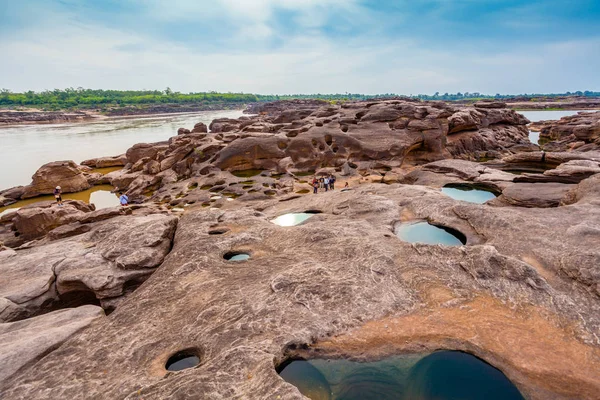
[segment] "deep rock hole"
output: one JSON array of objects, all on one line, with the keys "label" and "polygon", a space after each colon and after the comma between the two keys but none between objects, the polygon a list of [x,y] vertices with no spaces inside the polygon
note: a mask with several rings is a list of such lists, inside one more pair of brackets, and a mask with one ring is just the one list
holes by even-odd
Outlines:
[{"label": "deep rock hole", "polygon": [[243,252],[235,251],[231,251],[233,252],[228,252],[223,255],[223,258],[228,261],[245,261],[249,259],[250,258],[250,254]]},{"label": "deep rock hole", "polygon": [[171,356],[167,361],[165,365],[165,369],[169,371],[178,371],[196,366],[200,363],[200,358],[198,352],[192,349],[186,349],[178,352]]}]

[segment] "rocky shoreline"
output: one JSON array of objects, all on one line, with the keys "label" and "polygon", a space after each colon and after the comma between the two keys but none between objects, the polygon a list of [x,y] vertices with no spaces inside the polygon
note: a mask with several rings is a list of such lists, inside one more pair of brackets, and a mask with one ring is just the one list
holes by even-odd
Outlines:
[{"label": "rocky shoreline", "polygon": [[53,124],[90,121],[97,120],[109,117],[129,117],[162,115],[208,111],[243,109],[244,105],[238,104],[216,103],[218,104],[200,105],[160,105],[144,107],[129,107],[111,108],[104,111],[97,109],[70,111],[44,111],[33,109],[6,110],[0,109],[0,127],[4,126],[30,124]]},{"label": "rocky shoreline", "polygon": [[[132,205],[99,210],[81,201],[67,201],[61,208],[49,202],[30,205],[0,216],[0,358],[7,366],[0,376],[0,390],[6,399],[105,398],[144,399],[184,398],[304,398],[296,387],[281,379],[276,368],[290,358],[343,358],[368,361],[389,355],[450,349],[471,353],[502,371],[527,399],[594,399],[600,391],[600,229],[600,112],[581,114],[545,124],[541,129],[546,142],[542,147],[528,142],[528,120],[501,102],[478,102],[471,106],[399,99],[335,104],[316,101],[273,102],[249,108],[253,115],[182,128],[169,141],[137,144],[121,155],[82,162],[59,161],[41,166],[30,185],[0,191],[0,206],[51,191],[58,184],[67,192],[76,192],[98,184],[109,184],[131,197]],[[422,221],[463,235],[465,245],[449,246],[405,242],[395,235],[397,224]],[[455,199],[440,191],[448,184],[490,190],[498,196],[481,205]],[[164,369],[169,357],[182,352],[199,357],[199,366],[172,373]],[[333,174],[338,178],[335,190],[312,195],[311,178]],[[272,222],[276,216],[306,212],[310,217],[298,226],[278,226]],[[124,168],[102,176],[93,169],[116,166]],[[229,261],[231,254],[248,254],[246,262]]]},{"label": "rocky shoreline", "polygon": [[[246,105],[240,104],[220,103],[196,105],[182,105],[176,104],[154,105],[139,107],[132,106],[112,108],[102,111],[98,109],[71,111],[43,111],[35,109],[0,109],[0,126],[8,125],[77,122],[107,117],[144,116],[180,113],[187,113],[205,111],[244,109],[246,113],[255,114],[262,112],[271,112],[282,111],[291,107],[309,108],[313,106],[323,106],[330,103],[323,100],[308,100],[287,100],[265,103],[254,103]],[[518,98],[502,100],[509,108],[522,111],[543,110],[600,110],[600,98],[571,97],[563,98]],[[457,101],[449,103],[458,106],[472,106],[474,102],[466,101]],[[399,97],[395,99],[410,102],[418,102],[419,100],[409,98]]]}]

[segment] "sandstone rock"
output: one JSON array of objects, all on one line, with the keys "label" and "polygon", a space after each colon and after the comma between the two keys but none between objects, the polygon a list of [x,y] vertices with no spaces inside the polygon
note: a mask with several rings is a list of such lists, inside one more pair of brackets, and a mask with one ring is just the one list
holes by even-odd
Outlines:
[{"label": "sandstone rock", "polygon": [[175,217],[154,214],[145,216],[131,216],[119,217],[97,223],[86,233],[17,251],[16,255],[8,258],[0,264],[0,298],[4,298],[18,306],[28,316],[39,314],[51,307],[60,307],[66,304],[86,304],[91,301],[95,304],[113,300],[127,294],[145,280],[163,260],[170,249],[177,221]]},{"label": "sandstone rock", "polygon": [[177,132],[178,135],[183,135],[191,133],[192,132],[188,129],[181,127],[183,128],[179,128]]},{"label": "sandstone rock", "polygon": [[33,365],[42,358],[55,349],[76,333],[88,326],[96,319],[104,315],[103,310],[99,307],[87,305],[81,307],[57,311],[23,321],[8,323],[0,323],[0,361],[4,367],[0,370],[0,384],[23,368]]},{"label": "sandstone rock", "polygon": [[39,168],[32,177],[32,183],[26,187],[24,192],[20,198],[28,198],[37,196],[41,194],[52,194],[56,186],[61,186],[62,193],[68,193],[81,191],[89,188],[90,185],[83,173],[73,161],[58,161],[45,164]]},{"label": "sandstone rock", "polygon": [[127,162],[127,158],[125,154],[120,155],[112,157],[102,157],[86,160],[80,163],[81,165],[88,166],[94,168],[104,168],[109,167],[124,166]]},{"label": "sandstone rock", "polygon": [[30,208],[22,208],[17,211],[16,215],[12,221],[15,229],[19,234],[20,238],[24,240],[32,240],[43,236],[52,230],[62,225],[71,223],[79,220],[86,214],[77,208],[72,204],[66,203],[61,207],[56,205],[45,208],[38,207]]},{"label": "sandstone rock", "polygon": [[208,132],[208,128],[205,123],[200,122],[196,124],[195,124],[193,129],[192,132],[195,133],[206,133]]},{"label": "sandstone rock", "polygon": [[78,235],[91,231],[91,226],[82,224],[79,222],[72,223],[60,226],[50,231],[47,236],[49,240],[56,240]]},{"label": "sandstone rock", "polygon": [[[599,348],[594,339],[600,332],[600,323],[597,319],[600,298],[593,289],[598,281],[594,271],[597,237],[593,228],[600,223],[600,209],[587,203],[541,210],[517,207],[493,207],[454,201],[433,189],[418,186],[372,184],[342,194],[338,191],[294,198],[284,202],[275,200],[246,201],[241,209],[215,210],[191,208],[182,215],[172,252],[154,275],[107,318],[72,338],[36,364],[17,373],[1,387],[7,398],[42,398],[87,397],[164,399],[181,395],[203,398],[302,398],[298,391],[275,374],[275,367],[289,357],[327,355],[339,357],[377,358],[396,353],[431,351],[439,348],[465,350],[495,365],[515,383],[527,399],[594,398],[600,387],[597,377]],[[393,236],[391,226],[399,219],[424,219],[464,232],[468,245],[455,247],[406,243]],[[192,370],[170,373],[164,369],[165,361],[183,348],[200,356],[201,364]],[[280,227],[269,221],[277,215],[308,210],[323,211],[297,227]],[[244,263],[227,262],[222,256],[231,251],[248,252],[252,257]]]},{"label": "sandstone rock", "polygon": [[82,224],[86,224],[93,223],[124,215],[131,214],[131,209],[124,207],[119,206],[115,207],[106,208],[90,212],[78,220]]},{"label": "sandstone rock", "polygon": [[540,133],[540,141],[561,141],[564,143],[572,143],[581,141],[595,145],[589,149],[600,150],[600,112],[581,112],[576,115],[564,117],[557,121],[549,121],[549,123],[541,128]]},{"label": "sandstone rock", "polygon": [[555,183],[515,183],[503,190],[502,195],[492,201],[492,203],[499,202],[521,207],[536,207],[540,208],[555,207],[559,206],[569,191],[573,189],[574,185]]},{"label": "sandstone rock", "polygon": [[139,143],[133,146],[127,150],[126,155],[128,162],[134,164],[139,160],[147,156],[150,159],[154,158],[158,153],[158,152],[167,148],[167,144],[164,142],[160,142],[158,143]]},{"label": "sandstone rock", "polygon": [[24,192],[25,192],[26,188],[25,186],[19,186],[11,188],[1,191],[0,190],[0,195],[3,197],[8,198],[6,199],[16,200],[20,199]]}]

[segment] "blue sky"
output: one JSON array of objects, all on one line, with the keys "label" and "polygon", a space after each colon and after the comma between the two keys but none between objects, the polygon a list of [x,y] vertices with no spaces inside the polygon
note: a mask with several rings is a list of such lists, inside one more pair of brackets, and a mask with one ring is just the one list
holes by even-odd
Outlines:
[{"label": "blue sky", "polygon": [[168,86],[177,91],[239,91],[261,93],[394,93],[409,94],[443,92],[519,93],[600,90],[600,0],[399,0],[395,1],[329,0],[0,0],[0,87],[18,91],[74,87],[124,89],[163,89]]}]

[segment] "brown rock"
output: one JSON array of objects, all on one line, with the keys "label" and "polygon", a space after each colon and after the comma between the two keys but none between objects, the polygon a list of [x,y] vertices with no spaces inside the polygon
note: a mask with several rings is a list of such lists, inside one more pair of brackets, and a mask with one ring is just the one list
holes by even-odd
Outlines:
[{"label": "brown rock", "polygon": [[208,128],[205,123],[200,122],[196,124],[195,124],[193,129],[192,132],[195,133],[206,133],[208,132]]},{"label": "brown rock", "polygon": [[23,368],[34,364],[63,343],[70,337],[88,326],[96,319],[104,316],[104,311],[99,307],[88,305],[81,307],[57,311],[23,321],[8,323],[0,323],[0,361],[4,367],[0,370],[0,384]]},{"label": "brown rock", "polygon": [[32,176],[32,183],[26,187],[25,191],[20,198],[28,198],[37,196],[41,194],[52,194],[56,186],[61,186],[62,193],[67,193],[76,192],[88,189],[90,185],[82,171],[73,161],[58,161],[45,164]]}]

